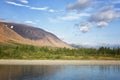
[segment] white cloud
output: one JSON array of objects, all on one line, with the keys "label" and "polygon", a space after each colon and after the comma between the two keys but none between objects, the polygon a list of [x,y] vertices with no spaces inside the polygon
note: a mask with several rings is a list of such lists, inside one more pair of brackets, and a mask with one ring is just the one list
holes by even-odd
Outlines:
[{"label": "white cloud", "polygon": [[90,18],[90,21],[95,22],[104,21],[109,22],[116,18],[117,17],[116,12],[112,11],[113,10],[109,10],[107,11],[101,11],[92,15]]},{"label": "white cloud", "polygon": [[60,18],[61,20],[68,21],[72,21],[80,19],[82,17],[89,16],[89,14],[87,13],[70,13]]},{"label": "white cloud", "polygon": [[72,21],[77,20],[81,17],[77,14],[73,14],[75,15],[66,15],[58,18],[61,20],[66,21]]},{"label": "white cloud", "polygon": [[98,27],[106,26],[110,24],[109,23],[116,19],[120,18],[120,13],[116,12],[113,6],[104,6],[100,11],[94,14],[89,18],[89,22],[92,22],[90,23],[95,22],[93,23],[97,24]]},{"label": "white cloud", "polygon": [[25,7],[30,9],[35,10],[43,11],[48,10],[48,7],[35,7],[22,4],[21,4],[14,2],[10,1],[6,1],[7,4],[10,4],[16,6]]},{"label": "white cloud", "polygon": [[104,21],[100,21],[102,22],[98,22],[97,25],[99,27],[108,26],[108,23]]},{"label": "white cloud", "polygon": [[50,19],[50,22],[54,22],[65,21],[73,21],[82,19],[82,17],[87,17],[91,15],[88,13],[80,13],[72,12],[68,12],[70,13],[66,13],[62,16],[59,16],[55,18]]},{"label": "white cloud", "polygon": [[88,25],[83,25],[80,27],[80,31],[84,32],[82,33],[88,32],[89,28]]},{"label": "white cloud", "polygon": [[80,31],[84,33],[88,32],[91,25],[89,24],[91,23],[85,23],[81,24],[75,24],[75,28],[76,26]]},{"label": "white cloud", "polygon": [[48,10],[48,7],[41,7],[43,8],[35,7],[30,7],[30,9],[37,10]]},{"label": "white cloud", "polygon": [[28,21],[24,21],[25,23],[30,24],[36,24],[36,23],[30,20],[26,20]]},{"label": "white cloud", "polygon": [[10,4],[16,6],[28,7],[29,7],[29,6],[17,3],[10,1],[6,1],[7,4]]},{"label": "white cloud", "polygon": [[79,10],[87,8],[91,3],[93,1],[89,0],[77,0],[77,2],[69,4],[68,3],[67,10]]},{"label": "white cloud", "polygon": [[51,9],[49,9],[49,12],[54,13],[52,12],[57,12],[55,10]]},{"label": "white cloud", "polygon": [[29,3],[28,0],[18,0],[21,2],[26,4]]},{"label": "white cloud", "polygon": [[96,12],[96,16],[100,15],[99,19],[103,20],[107,22],[111,21],[120,17],[120,14],[117,12],[116,12],[114,7],[112,6],[106,6],[104,7],[103,7],[101,11],[97,13]]}]

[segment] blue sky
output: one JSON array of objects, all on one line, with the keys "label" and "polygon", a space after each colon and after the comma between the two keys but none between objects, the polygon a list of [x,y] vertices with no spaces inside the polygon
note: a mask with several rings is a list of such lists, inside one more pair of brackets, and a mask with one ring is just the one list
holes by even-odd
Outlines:
[{"label": "blue sky", "polygon": [[41,28],[45,30],[53,33],[59,37],[59,38],[68,43],[83,44],[92,45],[111,44],[120,44],[120,0],[0,0],[0,19],[2,20],[9,21],[26,24]]}]

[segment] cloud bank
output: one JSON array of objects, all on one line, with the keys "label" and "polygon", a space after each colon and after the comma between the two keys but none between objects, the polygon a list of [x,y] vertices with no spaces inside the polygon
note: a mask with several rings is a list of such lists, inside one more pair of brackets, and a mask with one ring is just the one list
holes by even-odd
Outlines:
[{"label": "cloud bank", "polygon": [[91,0],[77,0],[77,2],[68,4],[69,5],[65,8],[68,10],[79,10],[87,8],[91,3]]},{"label": "cloud bank", "polygon": [[[89,26],[93,26],[102,27],[107,26],[113,21],[120,18],[120,7],[118,7],[118,3],[120,6],[120,0],[113,1],[109,0],[104,1],[100,0],[77,0],[76,2],[68,4],[66,8],[68,10],[72,10],[70,11],[75,10],[77,11],[77,13],[85,12],[87,9],[88,11],[91,15],[87,17],[86,21],[82,23],[77,23],[77,25],[75,23],[75,27],[76,26],[78,26],[81,32],[82,31],[83,33],[88,32],[91,27]],[[102,3],[102,4],[101,6],[97,5],[99,4]],[[92,11],[92,13],[90,12],[90,11]],[[89,10],[90,9],[91,7],[91,10]],[[108,4],[105,4],[106,3]]]}]

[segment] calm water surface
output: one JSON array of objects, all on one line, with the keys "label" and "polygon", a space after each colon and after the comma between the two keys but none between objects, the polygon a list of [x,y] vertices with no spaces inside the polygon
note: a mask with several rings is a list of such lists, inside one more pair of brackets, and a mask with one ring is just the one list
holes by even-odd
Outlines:
[{"label": "calm water surface", "polygon": [[44,66],[46,65],[42,66],[15,66],[11,65],[11,66],[0,65],[0,80],[120,80],[120,66],[53,66],[55,65],[51,66]]}]

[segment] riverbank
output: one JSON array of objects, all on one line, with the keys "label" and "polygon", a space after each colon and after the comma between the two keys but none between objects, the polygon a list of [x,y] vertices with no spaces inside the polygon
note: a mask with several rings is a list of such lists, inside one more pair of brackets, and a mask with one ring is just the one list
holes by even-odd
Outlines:
[{"label": "riverbank", "polygon": [[0,65],[80,65],[84,66],[95,65],[119,65],[120,67],[120,60],[0,60]]}]

